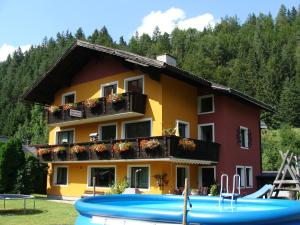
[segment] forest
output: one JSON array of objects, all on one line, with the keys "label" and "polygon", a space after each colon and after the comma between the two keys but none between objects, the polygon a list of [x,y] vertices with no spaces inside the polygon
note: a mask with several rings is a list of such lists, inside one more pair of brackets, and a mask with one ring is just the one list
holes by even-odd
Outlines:
[{"label": "forest", "polygon": [[32,46],[30,50],[24,53],[19,49],[9,56],[6,61],[0,63],[0,135],[17,138],[26,143],[36,144],[47,142],[48,134],[47,125],[43,116],[43,106],[30,104],[22,101],[21,96],[30,85],[50,67],[76,39],[84,40],[93,43],[125,50],[153,58],[157,55],[164,53],[168,53],[176,57],[178,66],[197,75],[215,82],[229,86],[265,102],[275,108],[276,113],[263,112],[261,118],[266,123],[269,129],[279,129],[284,123],[291,127],[300,127],[300,6],[288,9],[283,4],[275,17],[270,14],[249,14],[248,18],[242,23],[235,17],[225,17],[214,27],[209,27],[200,32],[194,29],[182,30],[175,28],[172,33],[162,33],[157,27],[151,36],[137,33],[127,41],[122,37],[118,40],[113,40],[105,26],[87,36],[81,27],[74,34],[68,31],[57,33],[56,37],[45,37],[40,45]]}]

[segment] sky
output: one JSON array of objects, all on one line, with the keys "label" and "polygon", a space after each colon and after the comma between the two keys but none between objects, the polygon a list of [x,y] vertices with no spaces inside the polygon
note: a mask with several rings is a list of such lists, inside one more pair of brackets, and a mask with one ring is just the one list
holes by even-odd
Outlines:
[{"label": "sky", "polygon": [[120,36],[124,36],[127,41],[135,32],[152,34],[153,29],[157,26],[164,32],[170,32],[176,27],[183,29],[193,28],[201,30],[206,26],[214,26],[222,18],[226,16],[237,16],[241,23],[245,21],[250,13],[270,13],[275,17],[282,3],[288,8],[295,6],[297,9],[300,4],[299,0],[192,0],[109,0],[111,1],[98,0],[0,0],[0,61],[5,60],[8,54],[13,52],[19,45],[24,52],[32,45],[40,44],[45,36],[50,37],[55,37],[57,33],[68,30],[74,33],[81,26],[86,35],[90,35],[96,28],[99,29],[105,25],[115,41],[118,41]]}]

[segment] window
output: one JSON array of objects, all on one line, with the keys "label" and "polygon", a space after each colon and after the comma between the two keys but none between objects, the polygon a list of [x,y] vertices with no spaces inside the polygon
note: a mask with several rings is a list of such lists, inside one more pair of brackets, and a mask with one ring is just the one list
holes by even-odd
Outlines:
[{"label": "window", "polygon": [[176,122],[176,126],[178,130],[179,134],[180,137],[185,138],[189,138],[189,123],[187,122],[177,120]]},{"label": "window", "polygon": [[131,188],[138,188],[145,189],[149,189],[150,185],[149,182],[150,184],[149,166],[133,166],[129,168],[129,179],[130,177],[129,183]]},{"label": "window", "polygon": [[198,113],[202,114],[209,113],[213,113],[214,111],[214,96],[212,95],[206,95],[208,96],[203,96],[199,97],[198,104]]},{"label": "window", "polygon": [[125,88],[126,92],[134,92],[143,94],[144,92],[144,76],[137,76],[139,77],[134,77],[126,79],[125,80]]},{"label": "window", "polygon": [[249,141],[248,128],[244,127],[240,127],[240,144],[241,148],[248,148],[249,146]]},{"label": "window", "polygon": [[[245,183],[244,180],[245,182],[244,173],[244,166],[237,166],[236,169],[236,175],[237,173],[240,177],[241,187],[245,187]],[[238,183],[237,184],[238,186]]]},{"label": "window", "polygon": [[245,167],[245,173],[246,171],[245,178],[246,180],[245,181],[246,187],[253,187],[253,174],[252,167]]},{"label": "window", "polygon": [[117,92],[117,90],[118,82],[111,82],[113,83],[109,83],[101,85],[101,97],[106,97],[113,93],[114,94],[118,93]]},{"label": "window", "polygon": [[88,186],[92,187],[93,185],[93,177],[95,177],[95,186],[98,187],[111,187],[115,182],[115,167],[89,167],[88,184]]},{"label": "window", "polygon": [[67,130],[65,131],[60,131],[56,133],[57,137],[56,145],[57,144],[69,144],[74,143],[74,130]]},{"label": "window", "polygon": [[241,187],[252,188],[253,186],[253,170],[251,166],[237,166],[236,168],[236,172],[239,176],[240,174],[241,183]]},{"label": "window", "polygon": [[212,123],[208,124],[202,124],[198,126],[198,139],[201,140],[210,142],[214,142],[215,141],[214,128],[214,124]]},{"label": "window", "polygon": [[71,103],[75,103],[76,99],[75,101],[75,92],[69,92],[71,93],[67,93],[62,96],[62,105]]},{"label": "window", "polygon": [[200,167],[199,168],[198,173],[199,177],[198,175],[199,186],[204,187],[209,187],[214,184],[216,183],[216,166],[202,166]]},{"label": "window", "polygon": [[117,132],[116,124],[111,124],[109,125],[101,125],[100,128],[99,132],[100,140],[107,140],[114,139],[114,141],[117,137],[116,131]]},{"label": "window", "polygon": [[151,120],[146,120],[148,121],[134,122],[125,123],[124,128],[124,133],[125,131],[124,138],[132,138],[143,137],[147,137],[151,136]]},{"label": "window", "polygon": [[68,183],[68,168],[66,167],[54,167],[54,185],[67,185]]},{"label": "window", "polygon": [[180,166],[179,165],[176,169],[176,187],[177,189],[184,188],[185,182],[185,178],[188,178],[189,174],[188,173],[188,167]]}]

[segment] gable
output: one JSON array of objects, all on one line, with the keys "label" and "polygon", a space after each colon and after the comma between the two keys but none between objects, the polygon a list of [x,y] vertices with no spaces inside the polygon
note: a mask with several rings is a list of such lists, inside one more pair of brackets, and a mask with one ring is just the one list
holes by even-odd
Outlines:
[{"label": "gable", "polygon": [[111,56],[104,56],[103,58],[99,59],[92,59],[75,74],[72,79],[70,85],[74,85],[91,81],[118,74],[130,71],[130,69],[126,68],[121,62],[115,59]]}]

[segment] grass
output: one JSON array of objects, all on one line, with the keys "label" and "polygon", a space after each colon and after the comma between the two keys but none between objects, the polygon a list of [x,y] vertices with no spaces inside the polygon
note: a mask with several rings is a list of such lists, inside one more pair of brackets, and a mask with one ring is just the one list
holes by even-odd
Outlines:
[{"label": "grass", "polygon": [[73,205],[65,203],[60,203],[48,201],[46,199],[44,196],[37,196],[36,203],[36,207],[34,211],[33,206],[33,200],[26,200],[27,209],[25,214],[23,208],[23,200],[6,200],[6,209],[3,208],[3,202],[4,201],[0,200],[0,224],[11,225],[65,225],[73,225],[77,216],[77,213]]}]

